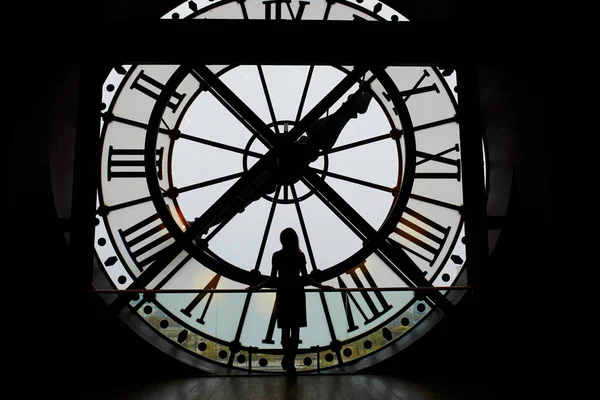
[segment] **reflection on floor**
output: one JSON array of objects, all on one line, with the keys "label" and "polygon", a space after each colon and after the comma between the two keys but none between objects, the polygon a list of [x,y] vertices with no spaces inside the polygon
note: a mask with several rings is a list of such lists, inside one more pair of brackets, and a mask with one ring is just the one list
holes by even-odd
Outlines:
[{"label": "reflection on floor", "polygon": [[244,399],[261,400],[265,399],[350,400],[380,399],[384,400],[401,399],[411,400],[450,399],[464,400],[479,399],[497,399],[489,389],[482,387],[475,382],[470,383],[453,380],[431,380],[427,382],[390,375],[315,375],[293,377],[277,376],[229,377],[199,377],[175,379],[155,380],[151,382],[133,382],[125,384],[116,384],[96,383],[88,385],[85,399],[100,400],[112,399],[155,400],[169,399],[186,400],[235,400]]}]

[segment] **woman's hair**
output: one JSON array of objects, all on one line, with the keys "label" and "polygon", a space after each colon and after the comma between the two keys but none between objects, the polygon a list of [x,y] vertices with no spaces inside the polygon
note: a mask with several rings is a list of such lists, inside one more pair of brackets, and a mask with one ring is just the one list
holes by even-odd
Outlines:
[{"label": "woman's hair", "polygon": [[283,229],[280,235],[280,241],[284,249],[291,249],[295,250],[300,251],[299,245],[299,241],[298,236],[294,229],[290,227]]}]

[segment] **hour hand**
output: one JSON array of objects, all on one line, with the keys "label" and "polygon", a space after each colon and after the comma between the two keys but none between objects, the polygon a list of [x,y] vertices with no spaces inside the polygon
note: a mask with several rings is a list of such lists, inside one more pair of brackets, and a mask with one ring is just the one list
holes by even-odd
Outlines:
[{"label": "hour hand", "polygon": [[348,113],[354,113],[350,118],[356,118],[357,114],[364,114],[368,109],[370,102],[373,97],[373,95],[369,87],[366,86],[359,88],[359,90],[349,96],[348,101],[344,103],[344,106],[348,108]]},{"label": "hour hand", "polygon": [[338,110],[332,114],[316,121],[307,129],[306,136],[301,137],[300,143],[305,143],[309,145],[311,150],[317,150],[326,151],[331,149],[336,142],[341,132],[350,119],[356,118],[360,114],[364,114],[368,109],[370,102],[373,97],[371,90],[366,86],[361,86],[356,92],[351,94]]}]

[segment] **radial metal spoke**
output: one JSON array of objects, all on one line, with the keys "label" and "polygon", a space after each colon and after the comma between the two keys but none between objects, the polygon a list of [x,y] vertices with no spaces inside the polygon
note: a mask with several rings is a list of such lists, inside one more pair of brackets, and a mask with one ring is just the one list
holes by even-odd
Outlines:
[{"label": "radial metal spoke", "polygon": [[[181,188],[177,188],[177,193],[182,193],[193,190],[205,187],[224,182],[229,180],[234,179],[241,177],[244,173],[242,172],[237,173],[210,180],[206,181],[196,184],[185,186]],[[118,204],[106,206],[106,211],[110,212],[144,203],[152,200],[150,195],[145,197]],[[163,190],[162,194],[164,198],[169,195],[169,191],[165,191]]]},{"label": "radial metal spoke", "polygon": [[[263,70],[261,65],[256,65],[260,76],[261,82],[266,99],[269,110],[271,116],[275,131],[279,134],[279,129],[276,123],[277,120],[275,116],[274,110],[267,86],[266,81]],[[237,1],[240,5],[244,19],[247,20],[249,19],[246,7],[245,6],[244,1]]]},{"label": "radial metal spoke", "polygon": [[296,124],[299,121],[301,116],[308,91],[312,77],[312,76],[314,69],[314,65],[311,65],[307,74],[307,75],[304,87],[296,117],[295,122]]},{"label": "radial metal spoke", "polygon": [[[297,124],[301,117],[304,105],[314,70],[315,65],[311,65],[308,72],[304,87],[295,122]],[[323,20],[327,20],[331,9],[332,2],[327,2],[327,4],[323,18]]]},{"label": "radial metal spoke", "polygon": [[[144,129],[145,131],[148,127],[148,125],[144,123],[126,118],[107,113],[103,113],[102,116],[103,120],[107,123],[114,122],[112,121],[123,123],[132,126]],[[159,128],[160,133],[168,134],[169,130],[165,128]]]},{"label": "radial metal spoke", "polygon": [[248,150],[243,149],[236,147],[213,141],[186,134],[181,133],[179,136],[180,138],[192,141],[206,145],[234,152],[241,154],[258,158],[262,157],[264,155],[259,153]]},{"label": "radial metal spoke", "polygon": [[254,269],[254,270],[258,270],[260,266],[264,252],[265,247],[273,218],[275,210],[277,203],[277,201],[281,187],[281,185],[277,185],[275,193],[273,199],[269,214],[265,228],[259,251]]},{"label": "radial metal spoke", "polygon": [[326,171],[312,167],[309,167],[309,169],[318,173],[323,174],[330,177],[346,181],[364,186],[375,189],[391,193],[395,192],[394,188],[387,187],[382,185],[375,184],[367,181],[361,180],[343,175],[331,172],[332,171]]},{"label": "radial metal spoke", "polygon": [[410,198],[420,201],[421,201],[436,205],[450,209],[460,212],[462,210],[462,206],[457,205],[441,201],[441,200],[434,199],[424,196],[419,195],[414,193],[411,193]]},{"label": "radial metal spoke", "polygon": [[[337,152],[364,145],[391,138],[395,135],[391,132],[390,133],[359,141],[336,147],[330,150],[321,152],[320,155],[331,154]],[[457,122],[457,116],[452,117],[433,122],[420,125],[413,127],[413,129],[415,132],[447,124],[453,122]],[[397,132],[398,137],[402,136],[402,129]],[[438,155],[442,155],[446,153],[446,152],[438,154]]]},{"label": "radial metal spoke", "polygon": [[310,243],[309,237],[303,216],[297,194],[295,189],[295,185],[291,185],[292,198],[293,198],[296,209],[303,234],[313,269],[314,270],[318,270],[311,244]]},{"label": "radial metal spoke", "polygon": [[197,189],[202,188],[234,179],[241,177],[245,172],[237,172],[239,173],[232,174],[218,178],[191,185],[185,186],[176,190],[181,193]]},{"label": "radial metal spoke", "polygon": [[150,195],[145,197],[134,200],[109,206],[106,206],[106,211],[110,212],[113,211],[133,206],[152,200],[151,199]]},{"label": "radial metal spoke", "polygon": [[267,103],[269,111],[276,133],[279,134],[279,129],[277,124],[277,120],[275,115],[273,106],[264,74],[264,72],[261,65],[257,65],[257,68]]},{"label": "radial metal spoke", "polygon": [[[338,209],[333,206],[321,192],[315,190],[314,193],[340,220],[351,230],[352,230],[354,234],[362,240],[367,238],[346,218],[344,216]],[[303,176],[301,179],[304,184],[310,189],[315,187],[308,181]]]},{"label": "radial metal spoke", "polygon": [[392,133],[386,134],[363,140],[336,147],[326,151],[321,152],[320,155],[336,153],[337,152],[342,151],[372,143],[387,139],[392,138]]}]

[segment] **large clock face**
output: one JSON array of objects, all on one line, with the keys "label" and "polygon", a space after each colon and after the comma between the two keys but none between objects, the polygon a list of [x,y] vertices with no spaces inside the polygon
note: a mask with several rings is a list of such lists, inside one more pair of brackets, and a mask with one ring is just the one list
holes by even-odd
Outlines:
[{"label": "large clock face", "polygon": [[[374,70],[352,66],[204,65],[123,65],[112,70],[104,82],[101,121],[101,172],[97,197],[96,253],[97,261],[96,287],[145,291],[126,299],[117,309],[128,324],[146,339],[183,362],[211,372],[279,372],[282,353],[280,333],[275,324],[274,291],[246,293],[244,289],[265,279],[271,272],[271,255],[280,248],[279,232],[290,225],[298,232],[311,277],[335,288],[401,288],[443,286],[464,283],[465,250],[463,243],[461,162],[454,73],[433,67],[393,66]],[[460,298],[459,292],[402,290],[326,292],[310,289],[306,294],[309,326],[301,329],[297,369],[304,372],[356,370],[399,352],[436,323]],[[187,1],[164,17],[171,18],[240,18],[405,20],[399,13],[378,1],[245,1]]]}]

